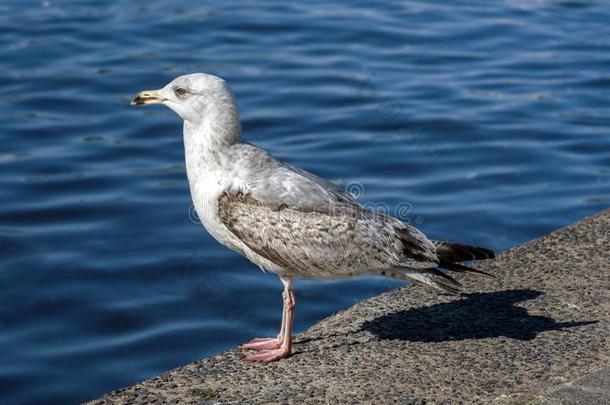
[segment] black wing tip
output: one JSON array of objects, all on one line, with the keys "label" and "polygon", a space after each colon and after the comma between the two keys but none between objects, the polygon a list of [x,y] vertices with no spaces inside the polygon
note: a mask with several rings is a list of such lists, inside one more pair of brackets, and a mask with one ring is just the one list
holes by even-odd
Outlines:
[{"label": "black wing tip", "polygon": [[461,295],[463,292],[461,288],[461,284],[457,285],[454,285],[454,284],[435,281],[434,284],[437,289],[445,293],[447,293],[451,295]]},{"label": "black wing tip", "polygon": [[472,260],[483,260],[492,259],[496,257],[495,252],[490,249],[478,246],[459,245],[474,256]]},{"label": "black wing tip", "polygon": [[453,294],[460,294],[462,291],[462,284],[449,275],[443,272],[438,269],[431,269],[430,271],[429,278],[430,282],[437,288],[445,292]]},{"label": "black wing tip", "polygon": [[[484,259],[481,260],[489,259],[493,259],[496,258],[496,254],[495,251],[492,250],[487,248],[477,246],[473,248],[484,253],[487,257]],[[482,259],[477,259],[480,260]]]},{"label": "black wing tip", "polygon": [[457,263],[448,263],[446,264],[442,264],[441,267],[451,271],[459,272],[464,273],[472,273],[480,275],[485,277],[492,278],[496,278],[496,276],[490,273]]},{"label": "black wing tip", "polygon": [[494,250],[479,246],[472,246],[464,244],[445,241],[432,241],[437,248],[437,254],[439,255],[441,262],[451,263],[475,260],[481,260],[492,259],[496,257]]}]

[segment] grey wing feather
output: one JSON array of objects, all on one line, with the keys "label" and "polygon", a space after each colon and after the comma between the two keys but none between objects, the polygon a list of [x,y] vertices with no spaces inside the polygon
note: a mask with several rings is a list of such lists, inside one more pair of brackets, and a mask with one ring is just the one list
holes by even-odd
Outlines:
[{"label": "grey wing feather", "polygon": [[418,268],[436,267],[438,263],[435,246],[417,229],[390,216],[378,214],[366,210],[350,195],[331,183],[313,174],[281,162],[266,152],[252,145],[243,145],[238,152],[246,181],[246,186],[229,190],[219,198],[219,216],[224,225],[246,245],[256,253],[279,266],[307,277],[342,277],[362,273],[374,267],[400,266]]},{"label": "grey wing feather", "polygon": [[350,194],[345,191],[334,184],[322,178],[295,166],[289,165],[285,165],[289,168],[298,174],[318,185],[325,190],[332,193],[332,194],[345,203],[349,203],[359,205],[354,197]]},{"label": "grey wing feather", "polygon": [[359,211],[363,209],[352,196],[333,184],[313,174],[280,161],[267,152],[252,145],[242,144],[237,152],[241,158],[239,164],[247,174],[248,185],[246,189],[231,190],[235,192],[244,192],[250,195],[263,204],[275,209],[286,207],[304,211],[332,212]]}]

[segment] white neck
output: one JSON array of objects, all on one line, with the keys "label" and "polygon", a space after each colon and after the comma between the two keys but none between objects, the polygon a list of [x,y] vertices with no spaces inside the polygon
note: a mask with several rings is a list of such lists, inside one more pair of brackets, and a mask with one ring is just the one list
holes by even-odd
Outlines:
[{"label": "white neck", "polygon": [[183,128],[185,149],[187,153],[194,153],[202,159],[212,158],[237,143],[241,143],[241,129],[238,111],[232,97],[227,97],[220,102],[210,103],[204,107],[201,113],[201,119],[195,123],[185,120]]},{"label": "white neck", "polygon": [[196,123],[185,121],[183,129],[185,152],[185,160],[188,177],[191,188],[204,177],[213,178],[215,173],[219,173],[231,166],[233,154],[229,151],[234,144],[242,143],[241,130],[238,111],[233,99],[229,97],[221,102],[207,104],[202,112],[200,121]]}]

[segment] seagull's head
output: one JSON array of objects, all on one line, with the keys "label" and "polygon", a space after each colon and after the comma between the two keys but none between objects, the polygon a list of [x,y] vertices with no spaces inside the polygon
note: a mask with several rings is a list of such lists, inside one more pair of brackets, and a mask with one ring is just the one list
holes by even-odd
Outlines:
[{"label": "seagull's head", "polygon": [[146,90],[135,95],[131,101],[132,105],[164,104],[175,112],[185,121],[197,126],[202,123],[206,116],[215,115],[226,113],[237,114],[233,95],[227,83],[222,79],[216,76],[202,73],[195,73],[177,77],[164,87],[158,90]]}]

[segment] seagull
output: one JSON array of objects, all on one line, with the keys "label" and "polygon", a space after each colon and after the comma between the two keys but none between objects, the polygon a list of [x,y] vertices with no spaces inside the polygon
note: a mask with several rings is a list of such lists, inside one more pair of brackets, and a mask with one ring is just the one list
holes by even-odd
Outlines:
[{"label": "seagull", "polygon": [[292,334],[296,303],[293,282],[295,278],[324,279],[337,279],[369,274],[416,281],[448,293],[459,294],[461,284],[439,268],[457,272],[467,272],[493,277],[489,274],[466,266],[462,262],[495,258],[494,251],[485,248],[429,239],[416,228],[385,213],[374,212],[360,205],[352,195],[333,184],[311,173],[281,161],[262,149],[243,141],[238,110],[233,93],[225,80],[211,74],[195,73],[178,77],[159,90],[142,91],[133,97],[131,105],[164,104],[183,119],[183,136],[187,177],[194,206],[203,226],[221,244],[244,256],[263,270],[277,274],[283,284],[283,307],[281,328],[277,337],[257,338],[240,346],[249,353],[244,359],[266,363],[291,356]]}]

